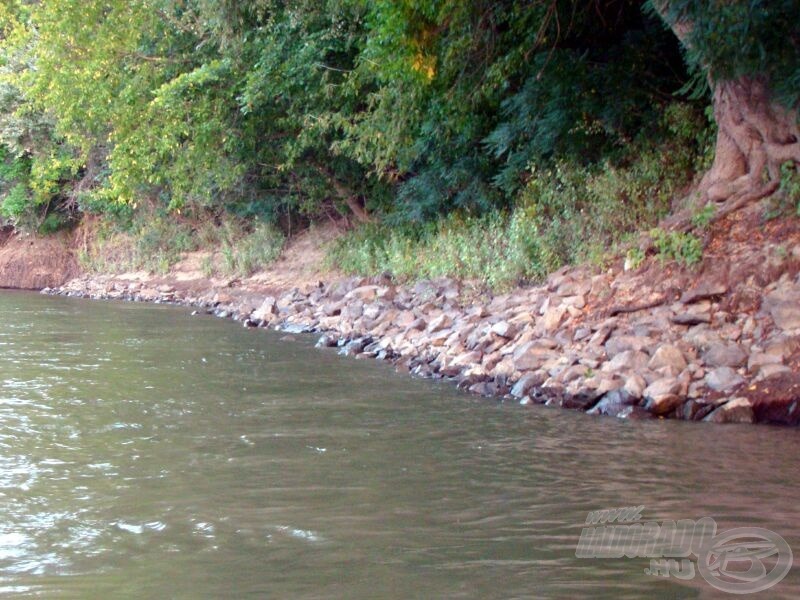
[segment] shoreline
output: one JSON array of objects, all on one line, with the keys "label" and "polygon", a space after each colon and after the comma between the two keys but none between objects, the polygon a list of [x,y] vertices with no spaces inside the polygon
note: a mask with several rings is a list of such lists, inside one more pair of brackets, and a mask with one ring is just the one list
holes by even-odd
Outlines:
[{"label": "shoreline", "polygon": [[255,289],[233,282],[217,286],[208,281],[187,285],[165,278],[147,280],[105,275],[78,277],[60,287],[41,290],[49,295],[177,304],[239,322],[248,327],[268,327],[294,333],[319,334],[318,346],[339,347],[342,354],[389,361],[399,370],[423,377],[450,380],[461,389],[486,397],[509,398],[522,404],[545,404],[627,419],[663,418],[720,423],[800,424],[800,276],[786,271],[761,291],[758,309],[751,314],[731,312],[729,304],[740,286],[694,277],[693,286],[683,290],[667,278],[643,288],[641,275],[623,272],[594,273],[582,267],[557,270],[544,285],[517,289],[499,296],[471,293],[458,282],[445,279],[395,286],[388,278],[346,278],[284,290]]}]

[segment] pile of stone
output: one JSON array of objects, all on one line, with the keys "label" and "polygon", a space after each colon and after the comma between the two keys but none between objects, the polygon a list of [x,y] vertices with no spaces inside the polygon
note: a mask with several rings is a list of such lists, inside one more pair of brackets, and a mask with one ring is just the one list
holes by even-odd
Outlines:
[{"label": "pile of stone", "polygon": [[[615,297],[623,297],[622,282],[609,274],[592,275],[580,270],[563,270],[553,274],[543,286],[522,289],[497,297],[470,293],[457,282],[445,279],[423,282],[413,286],[397,286],[386,280],[348,279],[264,298],[235,288],[211,290],[199,295],[180,291],[169,285],[152,286],[105,277],[79,278],[48,294],[183,304],[224,317],[233,318],[250,327],[274,327],[294,332],[320,332],[319,346],[337,348],[345,354],[391,361],[399,368],[420,376],[452,379],[459,387],[484,396],[513,398],[524,404],[537,403],[626,418],[662,417],[717,422],[752,422],[758,420],[753,401],[741,392],[749,386],[772,378],[797,374],[797,358],[800,347],[800,279],[785,275],[760,292],[760,309],[740,313],[725,311],[722,299],[732,291],[722,284],[702,281],[680,295],[645,289],[637,290],[636,303],[612,304]],[[787,405],[782,416],[772,411],[770,421],[797,423],[800,418],[800,402]]]}]

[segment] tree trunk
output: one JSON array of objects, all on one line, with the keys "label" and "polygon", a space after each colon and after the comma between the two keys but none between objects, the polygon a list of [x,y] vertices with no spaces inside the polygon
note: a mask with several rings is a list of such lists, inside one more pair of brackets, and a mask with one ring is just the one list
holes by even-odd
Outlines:
[{"label": "tree trunk", "polygon": [[787,162],[800,163],[800,136],[796,112],[785,109],[773,101],[769,88],[763,79],[751,77],[742,77],[735,80],[717,82],[714,86],[714,113],[718,128],[714,163],[699,184],[696,197],[701,206],[711,201],[718,206],[718,216],[729,213],[775,192],[780,185],[781,165]]},{"label": "tree trunk", "polygon": [[[792,161],[797,169],[800,164],[800,135],[797,112],[783,107],[774,101],[768,81],[762,77],[741,77],[737,79],[715,81],[710,72],[709,79],[712,87],[714,115],[718,126],[714,163],[693,194],[690,209],[696,209],[711,202],[717,206],[716,219],[773,193],[779,188],[781,164]],[[692,22],[682,18],[670,19],[668,0],[654,0],[653,5],[683,45],[691,49]],[[668,225],[685,227],[689,219],[686,215],[676,215]]]}]

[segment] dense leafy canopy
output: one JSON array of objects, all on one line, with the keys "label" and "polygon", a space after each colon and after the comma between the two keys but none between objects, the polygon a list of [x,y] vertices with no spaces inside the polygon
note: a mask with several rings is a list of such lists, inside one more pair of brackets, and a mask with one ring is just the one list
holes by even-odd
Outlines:
[{"label": "dense leafy canopy", "polygon": [[647,7],[660,10],[669,24],[683,23],[686,31],[684,41],[688,59],[702,77],[709,75],[716,80],[733,79],[744,76],[764,77],[770,81],[777,96],[785,105],[796,107],[800,98],[800,28],[797,23],[800,16],[800,2],[796,0],[760,0],[728,2],[717,0],[709,2],[698,2],[694,0],[651,0]]},{"label": "dense leafy canopy", "polygon": [[[679,100],[674,94],[689,82],[677,38],[637,1],[491,0],[50,0],[46,2],[7,0],[0,10],[0,189],[3,215],[19,223],[42,221],[48,213],[90,211],[128,217],[140,207],[199,215],[236,214],[273,220],[288,214],[378,214],[394,222],[425,221],[455,209],[471,214],[511,206],[534,175],[565,159],[582,165],[625,159],[625,148],[636,139],[666,135],[664,114]],[[669,16],[695,20],[690,55],[697,65],[725,76],[753,70],[768,72],[783,90],[799,90],[797,62],[796,2],[682,2],[670,2]]]}]

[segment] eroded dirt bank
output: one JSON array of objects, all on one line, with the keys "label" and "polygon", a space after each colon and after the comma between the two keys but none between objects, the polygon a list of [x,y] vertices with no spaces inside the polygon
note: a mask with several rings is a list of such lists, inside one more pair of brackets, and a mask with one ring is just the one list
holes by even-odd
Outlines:
[{"label": "eroded dirt bank", "polygon": [[30,289],[34,290],[61,285],[78,275],[80,271],[74,250],[74,233],[66,232],[52,236],[45,237],[15,232],[10,228],[0,229],[0,288]]},{"label": "eroded dirt bank", "polygon": [[266,273],[243,281],[206,279],[186,262],[164,278],[136,272],[117,276],[82,276],[45,293],[89,297],[177,303],[239,321],[249,327],[277,327],[290,331],[322,334],[318,345],[336,347],[346,354],[392,361],[398,368],[421,376],[452,379],[458,386],[484,396],[512,398],[522,403],[540,403],[624,418],[662,417],[723,423],[800,423],[800,229],[797,219],[759,223],[746,214],[728,218],[708,234],[704,262],[695,270],[650,259],[638,270],[625,272],[620,261],[603,272],[586,268],[563,269],[551,275],[544,285],[523,288],[504,295],[481,294],[452,280],[428,281],[411,286],[396,285],[389,279],[338,278],[326,284],[315,280],[322,273],[303,267],[302,261],[293,268],[276,267],[279,278]]}]

